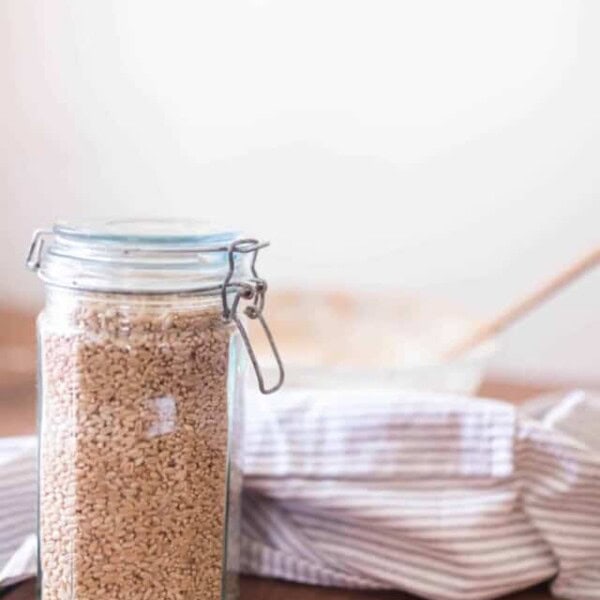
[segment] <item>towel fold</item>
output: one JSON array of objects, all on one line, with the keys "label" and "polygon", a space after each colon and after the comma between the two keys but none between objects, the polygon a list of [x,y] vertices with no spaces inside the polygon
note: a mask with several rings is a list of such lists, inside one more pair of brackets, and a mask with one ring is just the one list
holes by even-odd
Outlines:
[{"label": "towel fold", "polygon": [[[520,412],[506,402],[455,396],[401,392],[287,391],[273,399],[253,395],[247,403],[242,551],[242,568],[245,572],[309,583],[356,588],[402,589],[433,600],[479,600],[496,597],[555,577],[551,590],[559,597],[581,600],[600,599],[600,398],[582,392],[541,400]],[[0,586],[33,572],[31,535],[34,531],[35,443],[28,437],[0,442]]]}]

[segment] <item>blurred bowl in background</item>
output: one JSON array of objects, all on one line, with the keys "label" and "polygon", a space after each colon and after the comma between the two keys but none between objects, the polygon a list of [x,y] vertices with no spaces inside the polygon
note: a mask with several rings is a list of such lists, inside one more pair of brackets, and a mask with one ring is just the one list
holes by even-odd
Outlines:
[{"label": "blurred bowl in background", "polygon": [[[443,358],[445,351],[475,328],[480,321],[439,300],[398,293],[291,291],[270,292],[265,314],[272,329],[286,367],[286,387],[366,389],[380,388],[412,389],[471,394],[476,392],[497,346],[495,339],[458,359],[447,361]],[[269,381],[276,379],[276,366],[264,338],[254,324],[252,334],[259,358]]]}]

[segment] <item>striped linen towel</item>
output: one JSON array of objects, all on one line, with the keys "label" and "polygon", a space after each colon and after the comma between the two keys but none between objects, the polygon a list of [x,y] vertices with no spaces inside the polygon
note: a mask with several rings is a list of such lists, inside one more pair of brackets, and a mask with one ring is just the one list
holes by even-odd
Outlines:
[{"label": "striped linen towel", "polygon": [[36,440],[31,437],[12,437],[10,438],[0,438],[0,587],[9,585],[29,576],[36,569],[36,550],[35,527],[37,474],[36,469],[37,447]]},{"label": "striped linen towel", "polygon": [[[552,589],[557,596],[575,600],[600,600],[600,399],[578,392],[561,399],[536,402],[524,415],[504,402],[418,393],[289,391],[270,399],[253,395],[248,401],[242,547],[242,567],[245,572],[310,583],[355,588],[403,589],[430,599],[473,600],[496,597],[555,577]],[[30,437],[0,443],[0,586],[34,572],[33,515],[35,445]]]},{"label": "striped linen towel", "polygon": [[402,589],[430,599],[461,600],[492,598],[556,577],[551,588],[556,596],[577,600],[600,599],[600,399],[578,391],[562,399],[536,402],[527,416],[505,402],[428,394],[380,392],[287,392],[274,400],[257,397],[252,400],[247,423],[242,565],[245,572],[316,584],[350,587]]}]

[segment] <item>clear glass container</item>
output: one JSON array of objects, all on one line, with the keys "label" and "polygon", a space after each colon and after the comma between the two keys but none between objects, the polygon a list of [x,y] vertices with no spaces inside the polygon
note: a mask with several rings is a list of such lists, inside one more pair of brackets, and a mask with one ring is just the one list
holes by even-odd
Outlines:
[{"label": "clear glass container", "polygon": [[201,223],[165,221],[116,221],[74,226],[56,225],[52,232],[36,233],[29,262],[46,284],[46,304],[38,319],[40,467],[39,530],[40,593],[42,600],[151,600],[168,599],[229,600],[237,597],[241,479],[242,403],[244,371],[244,343],[254,358],[238,309],[244,302],[248,316],[262,320],[265,284],[255,273],[256,252],[263,246],[254,240],[236,241],[237,233],[211,230]]}]

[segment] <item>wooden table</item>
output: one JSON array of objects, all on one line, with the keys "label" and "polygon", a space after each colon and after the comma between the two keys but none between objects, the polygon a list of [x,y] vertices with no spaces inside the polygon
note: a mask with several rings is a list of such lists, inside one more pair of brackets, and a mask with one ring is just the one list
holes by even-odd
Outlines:
[{"label": "wooden table", "polygon": [[[242,577],[242,583],[241,600],[414,600],[413,596],[397,592],[360,592],[337,589],[329,589],[311,586],[307,586],[251,577]],[[29,581],[1,596],[3,600],[35,600],[35,581]],[[505,600],[549,600],[551,597],[544,585],[506,598]],[[101,600],[114,600],[112,599],[97,599]]]}]

